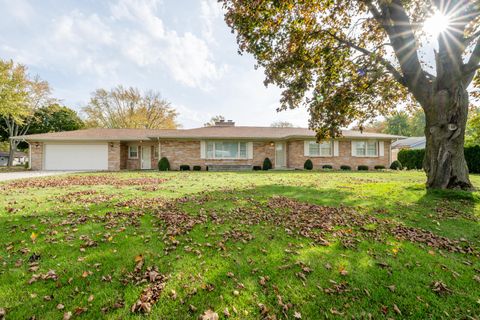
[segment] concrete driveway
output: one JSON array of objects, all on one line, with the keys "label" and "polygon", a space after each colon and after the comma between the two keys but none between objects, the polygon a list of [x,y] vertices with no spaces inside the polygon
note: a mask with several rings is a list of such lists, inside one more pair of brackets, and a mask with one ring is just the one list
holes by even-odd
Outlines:
[{"label": "concrete driveway", "polygon": [[29,178],[43,177],[50,176],[62,175],[65,174],[75,173],[78,171],[21,171],[17,172],[0,172],[0,182],[3,181],[20,179]]}]

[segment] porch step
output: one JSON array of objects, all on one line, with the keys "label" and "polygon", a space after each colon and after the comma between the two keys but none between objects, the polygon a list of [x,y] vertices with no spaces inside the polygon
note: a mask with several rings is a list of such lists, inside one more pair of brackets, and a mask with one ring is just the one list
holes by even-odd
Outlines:
[{"label": "porch step", "polygon": [[251,171],[253,167],[250,165],[208,165],[208,170],[217,172],[220,171]]}]

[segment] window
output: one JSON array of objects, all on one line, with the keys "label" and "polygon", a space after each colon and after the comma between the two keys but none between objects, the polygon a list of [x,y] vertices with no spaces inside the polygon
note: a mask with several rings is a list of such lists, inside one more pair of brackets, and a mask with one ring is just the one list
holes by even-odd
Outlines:
[{"label": "window", "polygon": [[247,159],[247,142],[219,141],[208,141],[206,144],[206,159]]},{"label": "window", "polygon": [[154,158],[157,159],[159,158],[159,147],[160,146],[156,145],[154,147]]},{"label": "window", "polygon": [[309,149],[309,153],[308,151],[309,156],[332,156],[332,143],[331,141],[321,142],[323,143],[318,143],[314,141],[310,141],[308,145]]},{"label": "window", "polygon": [[365,156],[369,157],[374,156],[378,156],[378,145],[377,141],[354,141],[355,145],[354,144],[355,154],[357,156]]},{"label": "window", "polygon": [[128,154],[130,159],[138,159],[138,146],[129,146],[128,150]]}]

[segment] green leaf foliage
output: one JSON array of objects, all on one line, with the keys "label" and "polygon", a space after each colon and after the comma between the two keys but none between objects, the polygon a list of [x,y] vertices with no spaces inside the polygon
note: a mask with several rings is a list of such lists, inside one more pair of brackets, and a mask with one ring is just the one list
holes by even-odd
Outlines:
[{"label": "green leaf foliage", "polygon": [[266,171],[267,170],[269,170],[273,168],[271,160],[267,157],[266,159],[265,157],[263,164],[262,169]]},{"label": "green leaf foliage", "polygon": [[307,170],[312,170],[313,168],[313,164],[311,160],[309,159],[307,159],[304,164],[304,169]]},{"label": "green leaf foliage", "polygon": [[[423,169],[423,161],[425,154],[425,149],[404,149],[399,152],[398,156],[398,160],[402,163],[405,168],[410,169]],[[465,147],[464,150],[465,157],[470,174],[471,173],[480,173],[480,146],[475,146]]]}]

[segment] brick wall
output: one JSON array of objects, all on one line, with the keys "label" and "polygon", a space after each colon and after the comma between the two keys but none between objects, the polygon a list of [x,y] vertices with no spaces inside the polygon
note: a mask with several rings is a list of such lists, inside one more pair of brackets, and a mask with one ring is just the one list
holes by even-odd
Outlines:
[{"label": "brick wall", "polygon": [[120,164],[121,160],[120,157],[121,147],[120,142],[111,142],[109,143],[108,144],[108,170],[111,171],[116,171],[120,170]]},{"label": "brick wall", "polygon": [[311,159],[315,169],[319,169],[324,165],[332,165],[335,169],[339,169],[341,165],[349,165],[355,171],[359,165],[367,165],[371,170],[377,165],[382,165],[388,168],[390,164],[390,141],[384,141],[384,157],[351,157],[351,141],[339,141],[339,157],[312,157],[304,156],[304,140],[297,140],[293,141],[289,141],[287,149],[288,151],[288,167],[303,169],[304,163],[307,159]]},{"label": "brick wall", "polygon": [[31,153],[31,159],[29,159],[31,168],[33,170],[43,170],[43,153],[44,147],[42,142],[30,142],[29,145],[30,145]]},{"label": "brick wall", "polygon": [[172,170],[179,170],[180,165],[184,164],[189,165],[192,167],[197,165],[202,167],[204,171],[206,166],[211,165],[229,164],[236,165],[250,165],[252,166],[257,165],[262,166],[265,157],[269,157],[274,162],[274,146],[271,146],[269,142],[253,142],[253,159],[237,160],[223,160],[201,159],[200,156],[200,141],[187,141],[165,140],[160,142],[160,157],[165,157],[169,160],[170,166]]}]

